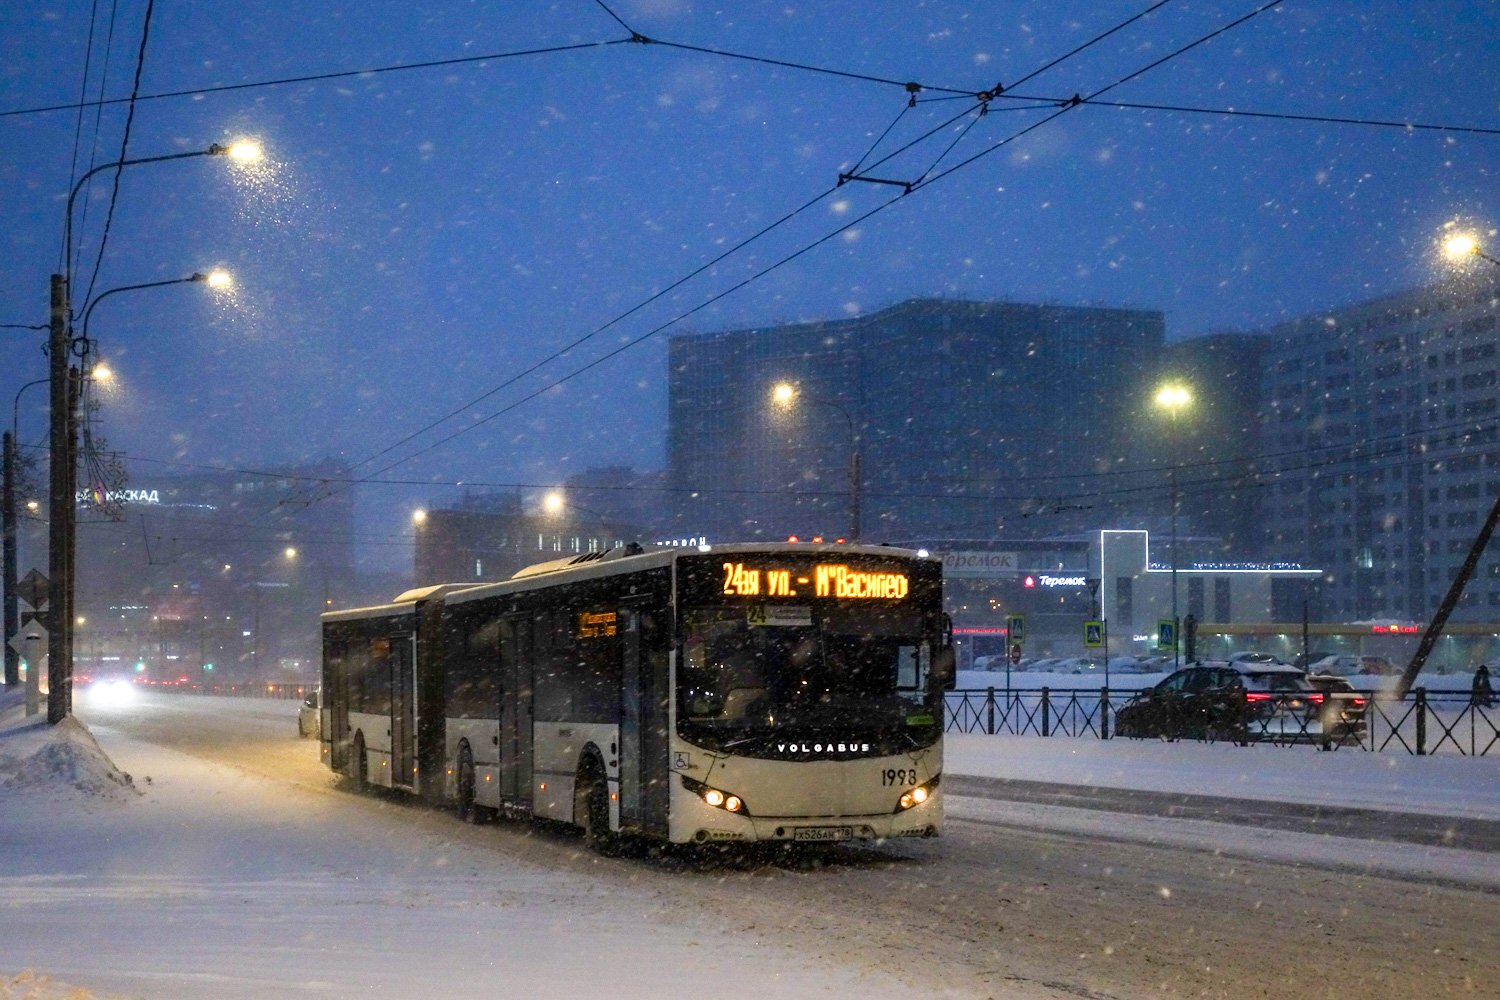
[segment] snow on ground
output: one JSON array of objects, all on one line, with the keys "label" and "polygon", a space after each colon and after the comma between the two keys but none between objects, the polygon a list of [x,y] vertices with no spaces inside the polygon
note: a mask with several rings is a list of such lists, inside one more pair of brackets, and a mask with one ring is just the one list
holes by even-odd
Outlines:
[{"label": "snow on ground", "polygon": [[1500,820],[1500,757],[1416,756],[1345,749],[1322,753],[1312,747],[1240,746],[1184,741],[1169,743],[1155,740],[1070,738],[949,733],[945,740],[945,770],[950,773],[1068,784],[1365,808]]},{"label": "snow on ground", "polygon": [[772,999],[859,995],[881,1000],[910,996],[912,986],[873,972],[826,964],[700,913],[685,914],[675,901],[608,879],[576,874],[541,868],[496,850],[446,815],[393,802],[288,785],[100,729],[100,742],[114,759],[139,776],[143,794],[128,798],[58,796],[33,783],[14,786],[0,810],[0,935],[7,974],[30,969],[96,992],[155,998],[263,998],[268,996],[445,998],[472,995],[645,998],[718,996],[730,991]]},{"label": "snow on ground", "polygon": [[1493,853],[1243,826],[1204,820],[1125,814],[1073,807],[991,800],[950,794],[944,798],[948,818],[1122,841],[1211,852],[1215,854],[1302,866],[1430,880],[1494,890],[1500,888],[1500,870]]}]

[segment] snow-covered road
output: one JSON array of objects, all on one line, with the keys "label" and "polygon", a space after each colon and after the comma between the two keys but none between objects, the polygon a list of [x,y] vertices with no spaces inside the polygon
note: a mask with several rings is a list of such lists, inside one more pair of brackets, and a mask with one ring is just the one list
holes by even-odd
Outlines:
[{"label": "snow-covered road", "polygon": [[[517,824],[470,828],[440,811],[344,792],[316,762],[315,744],[294,738],[294,704],[157,697],[124,712],[84,711],[106,749],[146,787],[138,802],[43,811],[33,801],[0,803],[0,968],[33,966],[77,985],[147,997],[516,995],[568,996],[882,996],[1309,997],[1367,998],[1455,993],[1500,996],[1500,895],[1099,838],[1109,830],[1045,833],[1002,813],[952,821],[944,840],[871,850],[833,849],[794,862],[756,855],[722,861],[689,854],[654,860],[595,860],[569,834]],[[57,816],[72,817],[60,837]]]}]

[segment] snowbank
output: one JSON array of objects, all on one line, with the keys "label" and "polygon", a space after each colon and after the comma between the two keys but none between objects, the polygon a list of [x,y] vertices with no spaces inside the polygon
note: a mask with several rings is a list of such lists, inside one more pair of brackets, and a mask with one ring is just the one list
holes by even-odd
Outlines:
[{"label": "snowbank", "polygon": [[100,747],[87,727],[71,716],[55,726],[48,726],[43,717],[31,717],[0,728],[0,795],[28,792],[60,793],[100,799],[123,799],[137,794],[130,775],[119,770]]},{"label": "snowbank", "polygon": [[54,980],[47,976],[26,970],[16,975],[0,977],[0,1000],[95,1000],[106,1000],[102,995]]}]

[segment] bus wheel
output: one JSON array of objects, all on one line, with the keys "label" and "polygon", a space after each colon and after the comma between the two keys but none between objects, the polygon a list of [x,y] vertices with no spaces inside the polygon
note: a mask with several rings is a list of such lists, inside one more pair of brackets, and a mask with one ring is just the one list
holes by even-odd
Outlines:
[{"label": "bus wheel", "polygon": [[574,806],[575,823],[581,827],[586,845],[596,853],[606,856],[613,856],[618,850],[618,837],[610,830],[607,779],[602,767],[594,757],[588,757],[581,768],[575,785]]},{"label": "bus wheel", "polygon": [[461,754],[458,769],[458,810],[460,818],[471,824],[477,824],[483,821],[483,811],[476,803],[476,792],[475,771],[470,750],[466,745]]},{"label": "bus wheel", "polygon": [[354,742],[353,752],[354,756],[353,769],[357,790],[363,793],[368,790],[368,763],[364,740],[362,733],[357,733]]}]

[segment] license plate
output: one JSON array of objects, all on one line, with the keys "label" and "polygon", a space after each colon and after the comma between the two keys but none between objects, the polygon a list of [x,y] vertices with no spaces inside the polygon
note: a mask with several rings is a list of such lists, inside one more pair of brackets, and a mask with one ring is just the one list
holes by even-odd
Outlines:
[{"label": "license plate", "polygon": [[801,841],[826,842],[848,840],[853,838],[853,828],[848,826],[841,826],[837,827],[799,827],[794,829],[794,840]]}]

